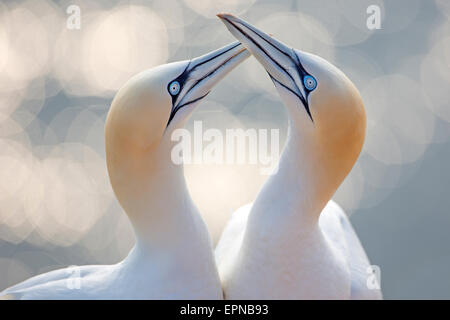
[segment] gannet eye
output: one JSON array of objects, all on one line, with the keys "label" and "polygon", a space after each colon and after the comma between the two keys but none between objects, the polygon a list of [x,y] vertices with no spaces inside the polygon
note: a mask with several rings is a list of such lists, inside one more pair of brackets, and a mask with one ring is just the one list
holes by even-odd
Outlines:
[{"label": "gannet eye", "polygon": [[317,85],[317,82],[313,76],[308,75],[306,76],[305,76],[303,80],[305,88],[311,91],[315,89]]},{"label": "gannet eye", "polygon": [[180,90],[180,85],[178,81],[174,81],[169,84],[169,91],[172,96],[173,96],[178,94]]}]

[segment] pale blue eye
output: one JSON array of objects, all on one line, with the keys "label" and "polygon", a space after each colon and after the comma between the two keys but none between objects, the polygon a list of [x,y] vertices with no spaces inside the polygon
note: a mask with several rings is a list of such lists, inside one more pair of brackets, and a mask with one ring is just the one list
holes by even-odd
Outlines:
[{"label": "pale blue eye", "polygon": [[180,89],[180,85],[178,81],[174,81],[169,84],[169,91],[171,95],[177,95],[179,93]]},{"label": "pale blue eye", "polygon": [[305,88],[311,91],[315,89],[317,85],[317,82],[313,76],[308,75],[306,76],[305,76],[303,80]]}]

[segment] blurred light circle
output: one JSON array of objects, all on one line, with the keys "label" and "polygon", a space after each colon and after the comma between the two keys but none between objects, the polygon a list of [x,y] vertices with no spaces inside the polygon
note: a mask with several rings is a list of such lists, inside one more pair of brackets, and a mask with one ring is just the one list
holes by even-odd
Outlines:
[{"label": "blurred light circle", "polygon": [[[350,4],[346,2],[342,2],[338,0],[322,0],[316,1],[298,0],[297,5],[298,11],[302,13],[299,14],[299,18],[308,16],[317,21],[326,31],[328,36],[320,38],[321,41],[331,46],[343,46],[356,44],[364,41],[372,35],[372,30],[367,29],[366,22],[367,16],[366,11],[367,7],[360,1],[355,1]],[[314,29],[315,26],[305,22],[304,27]],[[298,33],[303,32],[303,29],[296,29]],[[374,3],[381,2],[379,0]]]},{"label": "blurred light circle", "polygon": [[[168,33],[166,25],[162,18],[152,10],[146,7],[133,5],[120,5],[108,10],[96,7],[94,3],[88,2],[83,9],[83,18],[80,30],[62,29],[57,39],[57,44],[54,48],[55,63],[53,69],[55,75],[62,83],[65,90],[75,95],[85,95],[108,96],[118,89],[133,75],[149,68],[166,62],[168,55]],[[181,37],[179,39],[174,42],[181,42]]]},{"label": "blurred light circle", "polygon": [[24,208],[26,205],[27,192],[26,192],[33,174],[34,164],[34,160],[27,147],[15,141],[3,139],[0,139],[0,211],[0,224],[3,228],[6,226],[7,230],[0,232],[0,238],[10,242],[17,243],[21,242],[29,235],[32,230],[32,226],[28,221],[24,212]]},{"label": "blurred light circle", "polygon": [[366,139],[363,151],[369,154],[379,161],[380,161],[387,165],[390,164],[399,164],[403,161],[399,143],[397,139],[390,129],[390,128],[386,126],[381,123],[368,126]]},{"label": "blurred light circle", "polygon": [[121,87],[131,76],[146,69],[166,62],[168,54],[168,38],[167,31],[164,21],[154,12],[149,8],[138,6],[128,6],[124,5],[115,8],[98,16],[91,27],[92,32],[86,33],[86,37],[83,41],[84,65],[84,72],[86,79],[92,86],[104,91],[114,91]]},{"label": "blurred light circle", "polygon": [[361,89],[365,87],[373,79],[383,75],[383,71],[379,65],[371,58],[361,50],[350,48],[344,47],[346,48],[340,48],[336,51],[334,64],[345,73],[348,78],[354,83],[357,88]]},{"label": "blurred light circle", "polygon": [[222,12],[231,12],[237,15],[241,15],[247,11],[257,0],[184,0],[185,4],[191,9],[200,15],[209,18],[215,18],[215,15]]},{"label": "blurred light circle", "polygon": [[8,60],[10,48],[9,41],[9,37],[7,31],[7,26],[5,22],[5,17],[6,13],[4,12],[0,12],[0,73],[1,71],[2,73],[6,66]]},{"label": "blurred light circle", "polygon": [[180,57],[177,59],[183,60],[196,57],[204,54],[208,52],[224,46],[236,40],[221,23],[217,18],[217,21],[213,21],[208,23],[200,23],[191,29],[187,30],[184,36],[184,43],[179,47],[180,51]]},{"label": "blurred light circle", "polygon": [[[28,150],[21,145],[13,141],[0,139],[0,167],[2,182],[0,185],[0,200],[4,200],[7,196],[13,196],[19,192],[20,188],[24,186],[28,180],[29,176],[32,172],[30,167],[31,155]],[[8,213],[6,209],[4,213]]]},{"label": "blurred light circle", "polygon": [[[47,73],[49,66],[48,37],[47,31],[40,17],[30,10],[25,6],[17,5],[8,11],[7,14],[3,13],[2,18],[8,36],[0,39],[1,44],[0,48],[7,52],[4,64],[3,70],[0,74],[0,86],[3,91],[24,88],[31,79]],[[4,49],[7,45],[7,50]]]},{"label": "blurred light circle", "polygon": [[432,141],[435,123],[434,118],[427,110],[427,98],[419,84],[410,78],[397,74],[393,74],[379,77],[373,80],[362,92],[367,114],[367,135],[364,150],[378,160],[387,164],[399,164],[412,162],[418,159]]},{"label": "blurred light circle", "polygon": [[435,122],[434,117],[429,111],[428,107],[429,103],[428,98],[425,94],[420,84],[414,80],[401,75],[391,77],[390,86],[391,97],[389,101],[391,105],[389,115],[385,121],[393,128],[394,132],[400,136],[405,140],[406,144],[402,150],[405,158],[412,162],[416,160],[422,155],[426,145],[432,142]]},{"label": "blurred light circle", "polygon": [[35,225],[40,235],[48,241],[61,246],[68,246],[78,241],[82,236],[88,232],[108,208],[112,197],[112,191],[110,187],[103,159],[94,151],[88,147],[78,143],[63,143],[52,149],[47,155],[36,167],[36,178],[35,183],[29,192],[37,191],[29,196],[27,215],[29,220]]},{"label": "blurred light circle", "polygon": [[[100,93],[97,88],[91,86],[83,71],[86,58],[84,54],[84,44],[83,40],[93,32],[92,27],[93,22],[102,12],[98,7],[98,3],[84,1],[81,5],[83,6],[81,30],[67,28],[65,25],[59,29],[56,37],[55,44],[52,49],[53,57],[52,71],[54,77],[58,79],[65,91],[73,95],[99,95]],[[68,7],[71,3],[66,3],[64,8]]]},{"label": "blurred light circle", "polygon": [[185,34],[187,26],[193,22],[198,16],[195,14],[190,14],[184,8],[181,0],[173,0],[169,1],[163,0],[153,0],[150,6],[152,10],[158,14],[165,23],[168,35],[169,51],[171,54],[189,45],[185,40]]},{"label": "blurred light circle", "polygon": [[165,22],[168,29],[176,29],[183,33],[183,28],[193,22],[195,18],[186,14],[185,9],[183,6],[183,0],[174,0],[170,1],[162,0],[152,0],[151,3],[150,8],[160,16]]},{"label": "blurred light circle", "polygon": [[450,109],[449,105],[450,97],[450,93],[449,89],[450,83],[450,36],[442,39],[432,48],[424,59],[421,66],[421,84],[431,101],[431,102],[428,106],[432,112],[445,121],[450,122]]}]

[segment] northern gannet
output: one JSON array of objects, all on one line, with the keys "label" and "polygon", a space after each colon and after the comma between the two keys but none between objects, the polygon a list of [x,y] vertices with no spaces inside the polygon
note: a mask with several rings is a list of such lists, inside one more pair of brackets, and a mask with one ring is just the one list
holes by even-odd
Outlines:
[{"label": "northern gannet", "polygon": [[369,261],[345,213],[331,198],[353,166],[361,151],[365,136],[366,118],[362,100],[356,87],[339,69],[320,57],[288,47],[250,24],[230,14],[218,14],[229,30],[252,54],[266,69],[288,111],[289,121],[288,139],[279,162],[278,171],[269,178],[262,188],[253,204],[242,207],[235,212],[226,227],[216,248],[216,258],[226,299],[381,299],[381,290],[369,290],[367,285]]},{"label": "northern gannet", "polygon": [[187,189],[183,172],[183,166],[174,164],[171,159],[172,140],[171,135],[175,129],[182,128],[196,106],[225,75],[250,55],[238,41],[195,59],[162,65],[143,72],[130,79],[116,94],[108,114],[105,127],[105,140],[108,172],[115,195],[131,221],[135,232],[136,244],[127,257],[116,265],[97,265],[77,267],[78,278],[73,278],[74,268],[62,269],[39,275],[7,289],[0,294],[5,299],[219,299],[223,297],[220,281],[214,259],[214,252],[207,228],[191,198]]}]

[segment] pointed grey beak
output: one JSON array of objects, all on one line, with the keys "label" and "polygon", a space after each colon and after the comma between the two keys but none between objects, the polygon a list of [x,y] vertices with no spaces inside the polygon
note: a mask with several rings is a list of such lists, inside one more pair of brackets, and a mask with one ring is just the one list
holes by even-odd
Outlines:
[{"label": "pointed grey beak", "polygon": [[240,42],[237,41],[226,46],[191,60],[182,74],[176,80],[181,86],[180,94],[173,98],[173,104],[167,126],[169,125],[178,110],[188,105],[195,103],[199,101],[209,94],[210,90],[232,70],[251,55]]},{"label": "pointed grey beak", "polygon": [[296,51],[245,21],[230,14],[221,13],[217,15],[222,21],[228,29],[251,53],[265,68],[275,85],[281,86],[296,96],[301,102],[312,120],[307,99],[309,92],[304,85],[304,78],[309,75],[302,65]]}]

